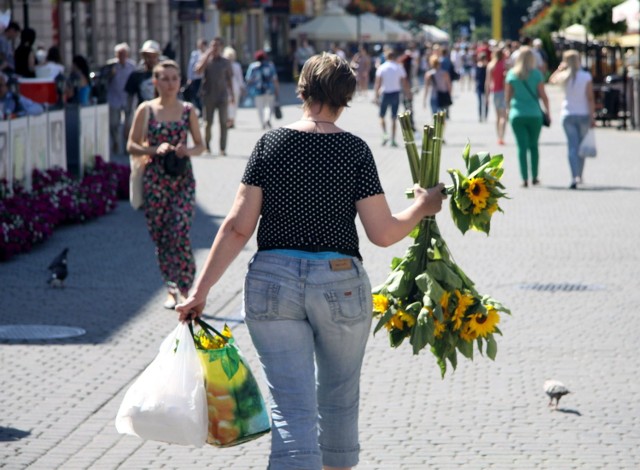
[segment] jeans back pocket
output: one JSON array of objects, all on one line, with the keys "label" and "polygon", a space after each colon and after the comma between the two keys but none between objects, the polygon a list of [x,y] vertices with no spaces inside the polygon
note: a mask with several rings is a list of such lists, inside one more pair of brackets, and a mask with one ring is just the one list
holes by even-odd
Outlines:
[{"label": "jeans back pocket", "polygon": [[347,283],[338,289],[326,290],[324,294],[332,313],[333,320],[338,323],[354,323],[366,319],[368,315],[372,314],[371,309],[366,308],[371,302],[366,301],[371,297],[371,293],[367,291],[365,282],[359,281],[356,283]]},{"label": "jeans back pocket", "polygon": [[247,276],[245,283],[244,300],[245,308],[245,312],[248,318],[256,320],[265,320],[277,316],[278,306],[278,295],[280,286],[276,283],[254,278]]}]

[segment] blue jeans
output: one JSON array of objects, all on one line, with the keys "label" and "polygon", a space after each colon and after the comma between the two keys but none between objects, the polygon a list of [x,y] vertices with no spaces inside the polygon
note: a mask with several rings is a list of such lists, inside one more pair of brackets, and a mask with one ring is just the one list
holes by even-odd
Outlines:
[{"label": "blue jeans", "polygon": [[577,178],[582,178],[584,163],[584,159],[580,157],[578,151],[581,141],[589,130],[590,120],[589,115],[568,115],[563,118],[563,127],[567,137],[568,147],[568,158],[573,181]]},{"label": "blue jeans", "polygon": [[360,372],[372,321],[372,298],[370,281],[359,260],[354,258],[342,258],[342,270],[331,270],[336,260],[306,259],[259,251],[250,262],[244,288],[244,303],[245,321],[261,362],[271,394],[272,440],[269,470],[300,469],[319,470],[322,466],[345,467],[356,466],[359,457],[358,422]]}]

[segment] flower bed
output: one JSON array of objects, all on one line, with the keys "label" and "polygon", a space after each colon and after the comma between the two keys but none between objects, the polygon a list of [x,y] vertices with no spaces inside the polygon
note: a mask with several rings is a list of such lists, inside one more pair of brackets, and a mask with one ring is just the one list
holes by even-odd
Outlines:
[{"label": "flower bed", "polygon": [[6,180],[0,181],[0,261],[5,261],[17,254],[30,251],[33,246],[48,239],[57,226],[83,222],[103,215],[113,210],[118,199],[128,199],[129,166],[106,162],[97,155],[94,168],[86,172],[82,179],[77,179],[68,172],[58,167],[51,168],[43,171],[35,169],[32,174],[32,188],[30,192],[19,184],[14,183],[13,194],[8,195],[8,185]]}]

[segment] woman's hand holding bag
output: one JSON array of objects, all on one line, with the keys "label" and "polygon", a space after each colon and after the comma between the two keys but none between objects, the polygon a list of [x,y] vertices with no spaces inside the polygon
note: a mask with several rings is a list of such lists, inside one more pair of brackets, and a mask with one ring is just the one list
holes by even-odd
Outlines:
[{"label": "woman's hand holding bag", "polygon": [[158,355],[128,389],[118,411],[115,423],[119,433],[134,435],[146,440],[151,440],[183,445],[203,446],[207,440],[208,424],[208,413],[203,371],[198,353],[189,329],[185,323],[180,323],[161,344]]}]

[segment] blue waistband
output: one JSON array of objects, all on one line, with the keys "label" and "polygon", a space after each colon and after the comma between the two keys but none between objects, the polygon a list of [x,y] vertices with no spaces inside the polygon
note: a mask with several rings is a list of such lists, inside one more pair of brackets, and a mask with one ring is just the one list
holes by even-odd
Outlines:
[{"label": "blue waistband", "polygon": [[273,249],[264,252],[299,258],[305,259],[320,260],[332,259],[345,258],[345,254],[340,253],[336,252],[311,252],[299,250],[287,249]]}]

